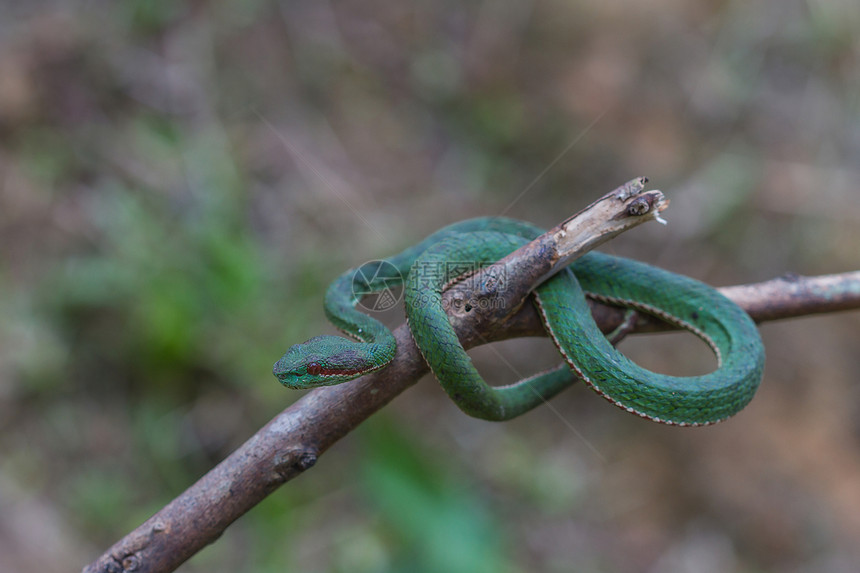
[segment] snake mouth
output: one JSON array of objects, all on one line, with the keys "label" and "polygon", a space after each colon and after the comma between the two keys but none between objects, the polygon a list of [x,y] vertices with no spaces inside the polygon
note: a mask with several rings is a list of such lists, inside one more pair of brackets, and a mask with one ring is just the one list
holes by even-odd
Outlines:
[{"label": "snake mouth", "polygon": [[350,379],[350,376],[336,375],[329,375],[325,376],[306,374],[298,374],[290,372],[276,372],[275,375],[279,382],[286,387],[299,390],[308,389],[329,385],[333,385]]},{"label": "snake mouth", "polygon": [[315,369],[304,374],[275,370],[273,373],[281,384],[292,389],[309,389],[324,386],[336,385],[353,379],[359,376],[379,369],[388,364],[383,364],[376,367],[360,369]]},{"label": "snake mouth", "polygon": [[303,389],[308,387],[300,381],[302,377],[295,374],[282,372],[275,372],[274,374],[281,384],[289,388],[294,389]]}]

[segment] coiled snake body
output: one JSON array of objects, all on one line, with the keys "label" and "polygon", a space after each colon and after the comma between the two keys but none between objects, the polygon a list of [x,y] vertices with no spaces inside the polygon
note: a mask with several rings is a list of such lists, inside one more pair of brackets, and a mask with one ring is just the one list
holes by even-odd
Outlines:
[{"label": "coiled snake body", "polygon": [[[736,413],[750,401],[762,378],[765,351],[754,323],[744,311],[713,288],[695,280],[631,260],[593,252],[588,253],[535,289],[535,300],[550,337],[564,358],[564,366],[503,387],[492,387],[477,372],[450,325],[442,303],[442,291],[463,269],[450,261],[486,264],[495,262],[542,233],[541,229],[521,221],[499,217],[471,219],[443,228],[416,245],[375,265],[392,265],[398,272],[378,276],[373,267],[346,271],[331,284],[325,298],[325,311],[331,322],[356,340],[333,336],[319,336],[290,348],[274,366],[274,374],[287,387],[300,388],[337,384],[388,365],[397,349],[393,335],[383,324],[354,308],[361,294],[385,289],[404,279],[404,299],[409,326],[416,343],[435,376],[455,403],[467,414],[490,420],[507,420],[528,411],[572,384],[578,377],[611,402],[643,417],[668,424],[697,425],[716,423]],[[702,376],[678,377],[651,372],[630,361],[608,341],[592,318],[586,297],[653,315],[702,338],[717,355],[718,369]]]}]

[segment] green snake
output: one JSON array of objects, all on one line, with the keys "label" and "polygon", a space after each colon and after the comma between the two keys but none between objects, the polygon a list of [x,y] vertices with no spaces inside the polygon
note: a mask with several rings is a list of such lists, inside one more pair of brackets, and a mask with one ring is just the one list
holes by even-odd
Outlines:
[{"label": "green snake", "polygon": [[[332,283],[325,296],[325,312],[334,325],[352,337],[319,336],[291,347],[275,365],[272,373],[287,387],[302,388],[338,384],[384,367],[395,357],[396,339],[385,325],[354,308],[363,294],[391,288],[395,282],[403,282],[405,307],[410,331],[430,369],[459,408],[471,416],[491,420],[508,420],[536,407],[579,379],[618,407],[652,420],[675,425],[701,425],[719,422],[738,412],[751,400],[762,378],[765,351],[755,324],[741,308],[713,288],[699,281],[628,259],[590,252],[534,289],[535,301],[547,332],[565,360],[562,366],[507,386],[493,387],[483,380],[468,357],[446,315],[441,292],[462,273],[464,266],[450,263],[492,264],[544,232],[529,223],[500,217],[469,219],[444,228],[395,256],[346,271]],[[708,344],[717,357],[718,369],[703,376],[678,377],[660,374],[643,369],[620,353],[600,330],[592,318],[586,298],[647,313],[698,336]],[[387,264],[397,272],[378,273]]]}]

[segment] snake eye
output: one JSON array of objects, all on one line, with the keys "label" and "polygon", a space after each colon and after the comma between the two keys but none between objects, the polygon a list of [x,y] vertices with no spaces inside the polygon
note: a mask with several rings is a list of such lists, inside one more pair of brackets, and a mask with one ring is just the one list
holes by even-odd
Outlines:
[{"label": "snake eye", "polygon": [[323,368],[318,362],[312,362],[308,364],[306,372],[310,375],[321,375]]}]

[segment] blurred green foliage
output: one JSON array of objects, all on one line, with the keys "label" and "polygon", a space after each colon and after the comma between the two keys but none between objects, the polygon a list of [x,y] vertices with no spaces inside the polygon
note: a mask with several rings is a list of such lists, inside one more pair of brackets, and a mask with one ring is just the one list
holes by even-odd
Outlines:
[{"label": "blurred green foliage", "polygon": [[446,455],[420,447],[420,439],[394,424],[377,419],[365,425],[363,433],[365,455],[362,459],[363,488],[381,515],[385,532],[393,539],[390,571],[407,571],[422,572],[449,571],[453,573],[509,571],[502,531],[492,517],[492,511],[462,477],[455,478],[446,463]]},{"label": "blurred green foliage", "polygon": [[[240,215],[243,211],[238,179],[230,160],[205,137],[192,140],[182,138],[161,121],[141,121],[133,132],[135,147],[144,151],[143,157],[157,165],[165,163],[164,157],[182,156],[187,178],[206,175],[195,186],[206,190],[197,196],[165,197],[144,188],[131,188],[118,181],[105,182],[85,207],[92,224],[96,242],[67,257],[36,294],[65,325],[76,352],[92,345],[102,357],[114,357],[146,384],[172,386],[174,373],[202,367],[211,374],[221,372],[228,375],[255,346],[250,339],[246,347],[236,347],[219,340],[218,333],[241,317],[254,320],[253,314],[261,311],[258,303],[267,278],[257,242],[248,232]],[[81,328],[81,320],[92,320],[92,327]],[[155,391],[170,391],[167,386]]]}]

